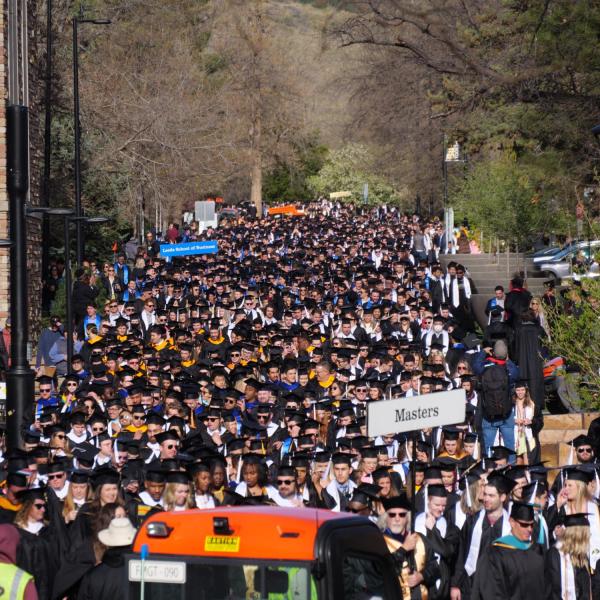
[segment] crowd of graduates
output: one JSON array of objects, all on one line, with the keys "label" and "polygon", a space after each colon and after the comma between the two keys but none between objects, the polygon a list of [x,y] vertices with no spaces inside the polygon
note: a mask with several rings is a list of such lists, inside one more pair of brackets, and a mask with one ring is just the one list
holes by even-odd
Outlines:
[{"label": "crowd of graduates", "polygon": [[[322,202],[296,218],[254,218],[242,213],[215,231],[171,226],[163,241],[217,239],[219,253],[163,259],[160,254],[160,237],[151,232],[132,257],[121,253],[113,265],[85,261],[72,290],[79,344],[70,364],[60,346],[64,340],[60,318],[51,318],[45,363],[58,367],[55,375],[38,376],[38,390],[22,428],[23,448],[1,454],[0,565],[14,564],[25,573],[22,598],[124,598],[124,557],[144,519],[157,512],[239,505],[313,507],[358,514],[379,524],[395,562],[404,599],[598,599],[595,566],[600,553],[599,481],[594,457],[599,439],[581,435],[574,441],[571,464],[560,470],[541,463],[538,434],[543,425],[544,392],[539,353],[546,330],[524,281],[516,275],[507,294],[500,286],[486,309],[488,325],[478,328],[471,304],[472,286],[458,254],[444,268],[439,260],[446,252],[443,223],[383,207],[365,210]],[[464,389],[466,421],[410,434],[367,435],[366,407],[369,402]],[[99,286],[104,286],[109,299],[101,307],[97,303]]]}]

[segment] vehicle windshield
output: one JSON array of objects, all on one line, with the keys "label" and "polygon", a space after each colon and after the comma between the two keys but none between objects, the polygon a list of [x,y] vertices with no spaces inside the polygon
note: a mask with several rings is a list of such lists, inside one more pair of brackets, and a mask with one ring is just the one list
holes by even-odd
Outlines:
[{"label": "vehicle windshield", "polygon": [[310,563],[255,563],[239,560],[200,559],[202,561],[154,560],[145,560],[144,575],[144,589],[142,595],[141,568],[141,561],[136,558],[129,561],[129,599],[162,600],[273,600],[292,597],[296,600],[317,600],[316,586],[310,571]]}]

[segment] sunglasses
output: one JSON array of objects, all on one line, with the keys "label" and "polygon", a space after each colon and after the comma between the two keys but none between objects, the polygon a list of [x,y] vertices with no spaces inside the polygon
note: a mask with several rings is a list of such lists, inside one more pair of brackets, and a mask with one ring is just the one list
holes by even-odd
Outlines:
[{"label": "sunglasses", "polygon": [[106,429],[101,427],[95,428],[93,426],[92,431],[98,433],[103,433],[105,430]]},{"label": "sunglasses", "polygon": [[48,475],[48,479],[50,480],[57,479],[61,479],[65,476],[64,472],[63,474],[60,474]]},{"label": "sunglasses", "polygon": [[528,522],[518,521],[517,519],[517,523],[523,528],[528,529],[533,529],[534,525],[534,522]]},{"label": "sunglasses", "polygon": [[577,451],[577,453],[592,453],[592,448],[578,448]]},{"label": "sunglasses", "polygon": [[220,419],[217,417],[208,417],[207,420],[210,421],[217,421]]},{"label": "sunglasses", "polygon": [[40,388],[39,391],[43,393],[44,392],[51,392],[51,388]]},{"label": "sunglasses", "polygon": [[38,503],[40,504],[36,503],[35,502],[34,507],[39,510],[46,509],[46,504]]},{"label": "sunglasses", "polygon": [[76,382],[71,382],[67,383],[67,386],[70,387],[77,387],[78,385],[78,383]]},{"label": "sunglasses", "polygon": [[291,485],[294,481],[295,480],[288,479],[284,479],[286,480],[280,479],[282,480],[277,480],[277,484],[280,485]]},{"label": "sunglasses", "polygon": [[351,508],[347,509],[347,512],[355,514],[358,514],[364,510],[365,509],[356,509]]},{"label": "sunglasses", "polygon": [[387,514],[390,518],[403,518],[407,517],[408,513],[409,512],[402,512],[388,511]]},{"label": "sunglasses", "polygon": [[55,437],[59,439],[65,439],[66,436],[63,434],[57,434],[53,437]]},{"label": "sunglasses", "polygon": [[365,393],[367,392],[367,388],[355,388],[355,391],[361,393]]},{"label": "sunglasses", "polygon": [[178,444],[169,444],[165,447],[170,450],[174,448],[178,448]]},{"label": "sunglasses", "polygon": [[145,416],[146,415],[133,415],[133,420],[143,420]]}]

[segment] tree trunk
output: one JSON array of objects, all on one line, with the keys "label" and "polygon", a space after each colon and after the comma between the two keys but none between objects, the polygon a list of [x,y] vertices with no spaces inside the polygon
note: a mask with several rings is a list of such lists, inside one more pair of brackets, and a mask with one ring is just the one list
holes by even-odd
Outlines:
[{"label": "tree trunk", "polygon": [[252,156],[251,179],[251,201],[255,206],[258,218],[262,218],[262,164],[261,141],[261,118],[259,113],[254,120],[252,134]]}]

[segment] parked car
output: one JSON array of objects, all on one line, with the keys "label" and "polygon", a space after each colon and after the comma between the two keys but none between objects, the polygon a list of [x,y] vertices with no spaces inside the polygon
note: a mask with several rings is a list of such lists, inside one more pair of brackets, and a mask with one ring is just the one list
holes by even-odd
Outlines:
[{"label": "parked car", "polygon": [[593,257],[600,251],[600,240],[594,240],[572,248],[559,259],[554,257],[536,265],[541,272],[549,278],[558,279],[568,278],[574,274],[573,265],[573,261],[580,252],[590,265],[587,272],[577,273],[581,276],[589,276],[594,277],[599,271],[597,262],[593,261]]},{"label": "parked car", "polygon": [[573,242],[558,249],[558,251],[545,255],[534,255],[533,260],[534,264],[541,269],[541,265],[548,262],[557,262],[565,260],[576,255],[579,250],[586,250],[591,245],[600,244],[600,240],[594,240],[590,241],[581,241]]}]

